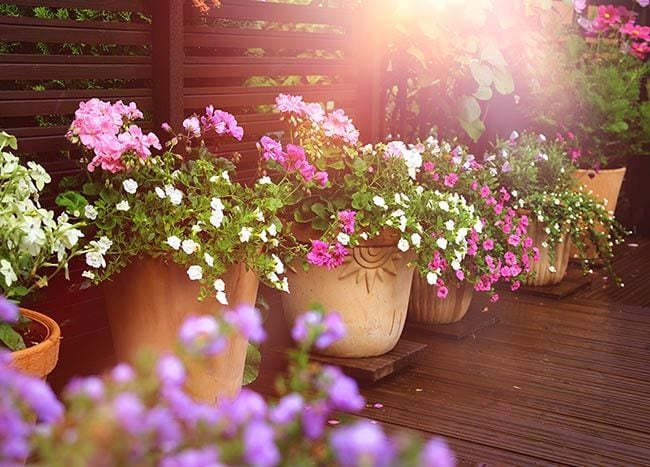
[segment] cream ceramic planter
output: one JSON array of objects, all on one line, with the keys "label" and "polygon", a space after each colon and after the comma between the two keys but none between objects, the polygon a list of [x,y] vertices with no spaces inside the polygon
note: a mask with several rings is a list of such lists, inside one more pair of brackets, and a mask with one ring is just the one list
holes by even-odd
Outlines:
[{"label": "cream ceramic planter", "polygon": [[57,323],[46,315],[30,310],[21,308],[20,312],[32,322],[32,326],[40,326],[43,330],[43,340],[39,343],[23,350],[12,352],[12,365],[16,368],[25,373],[40,378],[45,379],[54,369],[58,361],[61,335],[60,329]]},{"label": "cream ceramic planter", "polygon": [[442,299],[437,297],[437,287],[429,285],[425,279],[417,275],[413,280],[408,315],[409,321],[425,324],[448,324],[460,321],[466,314],[472,299],[474,291],[473,286],[467,282],[459,283],[455,282],[448,286],[448,294],[446,298]]},{"label": "cream ceramic planter", "polygon": [[283,306],[287,320],[292,324],[298,315],[309,310],[312,304],[319,303],[327,310],[336,311],[340,314],[347,328],[346,336],[328,348],[318,352],[324,355],[349,358],[377,356],[389,352],[397,344],[404,326],[414,269],[406,265],[413,259],[413,254],[400,252],[394,245],[387,246],[361,246],[352,248],[343,265],[333,270],[312,266],[308,272],[298,267],[288,272],[290,293],[282,296]]},{"label": "cream ceramic planter", "polygon": [[533,239],[533,246],[538,248],[540,253],[539,261],[531,263],[531,272],[523,282],[527,286],[541,286],[552,285],[560,282],[565,275],[570,257],[571,241],[568,232],[563,237],[562,242],[558,242],[555,246],[555,259],[553,264],[556,272],[552,272],[548,269],[551,265],[549,255],[549,249],[542,246],[543,243],[548,241],[548,236],[544,230],[545,224],[531,219],[529,223],[527,234]]},{"label": "cream ceramic planter", "polygon": [[[207,298],[203,301],[198,301],[199,287],[197,283],[190,281],[184,269],[174,264],[166,264],[154,258],[137,259],[121,272],[115,280],[106,284],[105,294],[114,347],[118,359],[133,362],[141,351],[149,350],[157,353],[173,351],[177,345],[179,328],[186,318],[192,315],[221,313],[224,308],[216,299]],[[240,336],[234,336],[229,339],[227,347],[220,355],[205,359],[205,363],[188,368],[187,390],[196,399],[203,402],[214,403],[218,398],[235,396],[241,388],[248,341]],[[258,279],[254,273],[246,270],[243,265],[232,265],[223,277],[230,306],[241,304],[254,305],[257,293]]]}]

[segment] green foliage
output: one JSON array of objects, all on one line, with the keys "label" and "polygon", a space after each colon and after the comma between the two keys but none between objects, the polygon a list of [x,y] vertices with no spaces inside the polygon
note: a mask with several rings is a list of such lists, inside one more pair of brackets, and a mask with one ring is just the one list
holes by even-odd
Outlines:
[{"label": "green foliage", "polygon": [[576,147],[580,149],[583,157],[577,161],[583,167],[614,167],[621,164],[625,156],[643,154],[650,143],[650,102],[643,98],[642,86],[650,71],[650,63],[620,52],[617,44],[605,41],[589,42],[573,32],[557,49],[551,52],[549,60],[553,65],[554,72],[539,76],[539,84],[535,87],[530,105],[526,106],[529,115],[538,130],[550,134],[567,131],[574,133],[577,140]]},{"label": "green foliage", "polygon": [[25,349],[26,347],[25,343],[21,335],[8,323],[0,322],[0,344],[2,344],[12,351],[16,351]]},{"label": "green foliage", "polygon": [[510,3],[485,0],[477,2],[423,2],[415,0],[402,0],[395,5],[396,9],[391,17],[392,27],[387,31],[390,60],[389,68],[395,78],[389,93],[387,118],[391,135],[406,139],[425,138],[435,126],[446,135],[469,136],[475,143],[485,131],[485,120],[491,99],[497,94],[510,95],[516,90],[512,72],[513,64],[519,65],[523,48],[527,50],[538,47],[543,38],[535,33],[542,28],[543,16],[549,13],[551,6],[541,1],[516,1]]}]

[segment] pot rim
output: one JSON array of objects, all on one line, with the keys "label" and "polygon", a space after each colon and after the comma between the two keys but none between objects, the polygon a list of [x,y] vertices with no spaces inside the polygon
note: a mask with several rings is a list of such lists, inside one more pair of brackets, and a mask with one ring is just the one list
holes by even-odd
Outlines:
[{"label": "pot rim", "polygon": [[20,312],[29,319],[38,323],[47,329],[47,333],[44,339],[37,344],[18,351],[12,352],[13,358],[25,358],[33,354],[37,354],[58,343],[61,338],[61,331],[57,322],[48,316],[36,311],[24,308],[19,308]]}]

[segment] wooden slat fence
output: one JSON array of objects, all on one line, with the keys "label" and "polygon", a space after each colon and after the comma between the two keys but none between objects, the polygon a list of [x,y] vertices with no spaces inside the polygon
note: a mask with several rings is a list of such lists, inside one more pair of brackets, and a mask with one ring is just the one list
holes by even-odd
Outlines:
[{"label": "wooden slat fence", "polygon": [[[19,137],[19,151],[27,159],[38,159],[53,177],[53,188],[62,177],[79,171],[77,165],[60,152],[73,150],[64,137],[79,102],[94,97],[112,101],[134,101],[145,113],[144,129],[158,128],[165,121],[178,128],[184,117],[210,104],[235,114],[246,132],[243,142],[224,141],[218,148],[224,153],[238,152],[242,154],[241,170],[245,177],[253,176],[258,156],[255,143],[265,133],[283,131],[283,126],[271,107],[278,93],[300,94],[307,100],[344,108],[353,118],[365,140],[377,139],[380,133],[379,66],[375,45],[378,38],[369,31],[376,3],[339,0],[302,5],[251,0],[222,0],[222,6],[202,16],[189,0],[16,0],[0,3],[0,47],[0,128]],[[92,371],[110,359],[110,338],[100,289],[68,294],[66,281],[58,281],[38,301],[37,309],[50,310],[57,320],[65,324],[61,361],[53,380],[58,385],[74,372]],[[77,14],[74,9],[100,9],[105,12],[100,15]],[[36,7],[49,7],[50,16],[37,13]],[[53,195],[43,201],[51,205]],[[57,14],[64,8],[71,14]]]}]

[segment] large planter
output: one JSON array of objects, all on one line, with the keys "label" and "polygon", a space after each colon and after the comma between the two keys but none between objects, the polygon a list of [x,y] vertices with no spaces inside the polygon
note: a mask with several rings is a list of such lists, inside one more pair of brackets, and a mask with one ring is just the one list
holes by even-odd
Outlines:
[{"label": "large planter", "polygon": [[[606,169],[598,171],[580,169],[575,172],[574,176],[577,180],[582,190],[592,193],[597,200],[604,203],[607,210],[612,214],[615,212],[624,177],[626,173],[626,167],[616,169]],[[582,253],[583,259],[589,259],[593,260],[597,259],[597,253],[592,243],[586,240],[586,251]],[[571,257],[579,257],[581,256],[574,245],[571,250]]]},{"label": "large planter", "polygon": [[[199,287],[196,282],[190,281],[184,269],[174,264],[166,264],[159,260],[145,258],[135,260],[112,281],[106,284],[105,294],[114,347],[118,359],[133,362],[140,352],[147,350],[159,353],[173,351],[176,347],[179,328],[189,315],[218,314],[225,308],[215,299],[207,298],[203,301],[198,301]],[[186,388],[195,399],[213,404],[218,398],[235,396],[241,389],[248,340],[238,335],[230,338],[227,347],[223,353],[215,357],[207,358],[204,363],[189,368]],[[230,306],[241,304],[255,305],[258,282],[257,276],[242,265],[232,265],[223,277]]]},{"label": "large planter", "polygon": [[409,321],[425,324],[448,324],[460,321],[466,314],[472,299],[474,291],[473,286],[466,282],[456,282],[449,284],[447,297],[443,299],[437,297],[437,287],[428,284],[425,278],[416,275],[413,280],[409,305],[408,316]]},{"label": "large planter", "polygon": [[[545,248],[541,245],[548,240],[548,236],[544,230],[546,224],[531,219],[529,223],[527,234],[533,239],[533,246],[538,248],[540,253],[538,262],[532,262],[530,273],[523,282],[525,286],[543,286],[552,285],[560,282],[565,275],[570,257],[571,242],[569,232],[565,233],[562,242],[558,242],[554,247],[555,253],[554,262],[551,264],[549,252],[549,247]],[[555,272],[551,272],[549,268],[552,264],[555,268]]]},{"label": "large planter", "polygon": [[38,344],[29,347],[23,350],[12,352],[12,363],[14,367],[29,375],[45,379],[53,370],[58,362],[61,334],[59,326],[54,320],[43,314],[30,310],[21,308],[20,312],[31,321],[30,325],[32,332],[42,338]]},{"label": "large planter", "polygon": [[288,272],[290,293],[282,296],[283,308],[288,321],[292,324],[297,316],[309,310],[314,303],[319,303],[329,311],[337,311],[341,316],[347,328],[346,336],[326,349],[318,351],[323,355],[348,358],[356,358],[382,355],[392,350],[400,338],[405,322],[414,269],[406,265],[415,257],[410,252],[404,253],[396,248],[394,238],[373,239],[372,244],[352,248],[343,265],[333,270],[313,266],[306,272],[299,265]]}]

